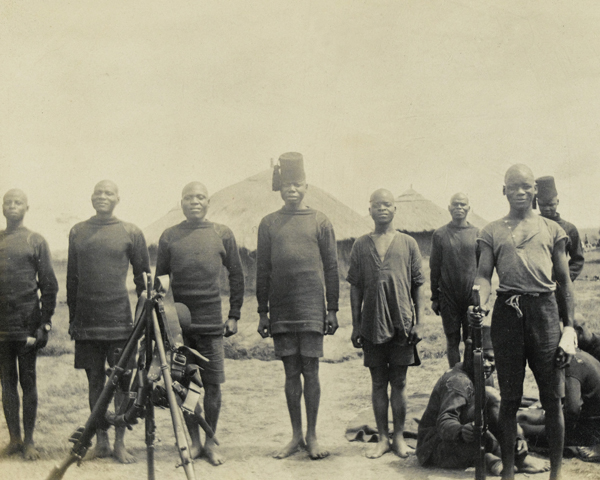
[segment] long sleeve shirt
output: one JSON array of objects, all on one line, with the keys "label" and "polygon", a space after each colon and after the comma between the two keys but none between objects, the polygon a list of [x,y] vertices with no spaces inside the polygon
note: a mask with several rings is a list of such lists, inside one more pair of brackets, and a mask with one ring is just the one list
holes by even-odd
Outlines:
[{"label": "long sleeve shirt", "polygon": [[40,325],[43,318],[49,321],[55,310],[58,284],[52,265],[50,251],[47,243],[42,236],[29,230],[24,225],[12,230],[0,231],[0,340],[25,340],[27,336],[32,335]]},{"label": "long sleeve shirt", "polygon": [[113,217],[107,220],[101,220],[93,216],[88,220],[75,225],[70,231],[67,273],[67,302],[70,314],[71,334],[75,340],[113,340],[126,339],[133,328],[133,323],[128,291],[126,286],[129,264],[133,267],[134,281],[138,296],[145,290],[144,272],[150,273],[148,252],[143,234],[136,226]]},{"label": "long sleeve shirt", "polygon": [[565,220],[556,212],[556,216],[552,219],[560,225],[566,233],[568,237],[568,241],[566,247],[566,251],[569,257],[568,261],[571,281],[573,281],[578,277],[582,270],[585,262],[582,243],[577,228],[571,223]]},{"label": "long sleeve shirt", "polygon": [[375,344],[382,344],[392,339],[397,329],[407,338],[413,324],[413,306],[411,294],[413,288],[423,285],[425,279],[422,269],[421,255],[416,240],[405,234],[396,231],[382,262],[372,237],[368,234],[357,239],[352,248],[347,280],[350,284],[359,288],[363,293],[360,330],[361,336]]},{"label": "long sleeve shirt", "polygon": [[433,235],[430,261],[431,301],[438,301],[441,295],[449,302],[467,308],[470,304],[472,288],[477,271],[477,243],[478,229],[470,224],[464,227],[457,227],[452,222],[436,230]]},{"label": "long sleeve shirt", "polygon": [[339,280],[336,242],[333,227],[325,215],[313,209],[309,208],[297,211],[289,211],[282,209],[264,217],[259,226],[258,234],[256,291],[259,313],[270,313],[271,330],[273,334],[298,331],[311,331],[323,333],[326,310],[337,311],[339,296]]},{"label": "long sleeve shirt", "polygon": [[206,221],[196,226],[185,221],[166,230],[160,237],[157,258],[157,275],[171,274],[174,301],[184,303],[189,309],[192,317],[190,326],[186,328],[185,333],[190,334],[223,335],[223,323],[221,307],[220,278],[223,265],[229,273],[230,309],[227,317],[239,319],[244,295],[244,276],[238,249],[233,233],[227,226]]}]

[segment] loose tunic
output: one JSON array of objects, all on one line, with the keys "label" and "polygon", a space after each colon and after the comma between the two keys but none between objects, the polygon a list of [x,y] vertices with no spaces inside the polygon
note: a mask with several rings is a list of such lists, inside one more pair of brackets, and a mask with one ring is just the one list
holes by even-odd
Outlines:
[{"label": "loose tunic", "polygon": [[352,248],[347,280],[350,284],[359,288],[363,293],[360,336],[375,344],[381,344],[390,340],[398,329],[401,336],[407,337],[413,325],[413,306],[411,294],[412,289],[423,284],[425,280],[423,272],[420,252],[416,240],[405,234],[396,231],[382,262],[371,235],[364,235],[357,239]]},{"label": "loose tunic", "polygon": [[67,302],[69,309],[72,335],[75,340],[121,340],[127,338],[133,327],[131,310],[126,281],[130,262],[133,268],[134,280],[138,296],[145,289],[144,272],[150,273],[148,252],[143,234],[136,226],[113,217],[107,220],[103,220],[93,217],[88,220],[75,225],[70,231],[67,276]]},{"label": "loose tunic", "polygon": [[244,276],[238,249],[233,233],[227,226],[206,221],[196,226],[185,221],[166,230],[160,237],[157,258],[156,275],[170,274],[172,279],[172,288],[175,301],[183,303],[189,308],[191,315],[191,325],[185,328],[185,334],[223,335],[223,324],[220,289],[220,278],[223,265],[227,269],[229,276],[230,302],[229,318],[239,319],[244,293]]},{"label": "loose tunic", "polygon": [[256,292],[259,313],[270,313],[271,332],[275,334],[289,332],[316,332],[323,333],[326,310],[338,311],[339,283],[336,242],[333,227],[327,217],[322,213],[311,208],[295,211],[279,210],[262,218],[258,231]]},{"label": "loose tunic", "polygon": [[[56,304],[56,297],[58,290],[58,283],[52,267],[50,251],[47,243],[42,236],[29,230],[24,225],[12,230],[6,230],[0,231],[0,341],[23,341],[39,327],[43,316],[48,319],[53,315]],[[38,289],[41,294],[38,298]]]}]

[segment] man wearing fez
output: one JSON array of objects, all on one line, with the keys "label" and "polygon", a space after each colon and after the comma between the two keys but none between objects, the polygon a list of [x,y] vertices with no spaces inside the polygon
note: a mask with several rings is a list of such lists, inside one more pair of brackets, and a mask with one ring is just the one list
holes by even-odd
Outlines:
[{"label": "man wearing fez", "polygon": [[[181,205],[186,220],[164,231],[159,240],[156,271],[158,276],[167,274],[171,276],[174,299],[186,305],[191,312],[191,325],[185,327],[183,333],[185,343],[208,359],[208,363],[200,361],[202,382],[205,390],[204,407],[207,423],[216,431],[221,405],[221,384],[225,382],[223,336],[227,337],[236,334],[244,294],[244,277],[237,245],[233,233],[227,226],[211,222],[205,219],[209,206],[209,199],[206,187],[198,182],[192,182],[183,187]],[[188,429],[192,440],[191,453],[193,459],[203,454],[213,466],[221,465],[224,461],[213,439],[207,437],[203,450],[197,423],[188,421]],[[223,265],[229,273],[230,307],[227,321],[222,323],[220,275]]]},{"label": "man wearing fez", "polygon": [[[564,419],[560,401],[564,394],[564,369],[575,352],[576,336],[573,328],[574,304],[573,292],[565,251],[566,234],[559,224],[533,213],[533,202],[537,189],[534,175],[527,166],[519,164],[510,167],[505,174],[503,192],[509,203],[510,209],[508,215],[487,225],[481,232],[478,241],[481,253],[475,283],[481,286],[481,306],[485,312],[490,295],[492,274],[495,267],[499,278],[499,286],[493,312],[491,336],[495,353],[501,399],[499,422],[501,426],[501,447],[504,479],[513,479],[515,462],[514,450],[517,430],[517,413],[521,402],[526,361],[534,374],[543,407],[546,413],[545,425],[550,447],[551,480],[560,478],[564,436]],[[564,325],[564,329],[561,335],[559,308]],[[562,286],[557,291],[555,280]]]},{"label": "man wearing fez", "polygon": [[[0,373],[3,407],[9,434],[9,443],[0,453],[1,457],[21,453],[27,461],[39,458],[33,439],[37,411],[36,360],[38,350],[45,347],[51,327],[51,318],[55,309],[58,284],[52,266],[49,247],[42,236],[31,231],[23,225],[23,219],[29,208],[26,195],[20,190],[12,189],[3,196],[3,213],[6,219],[6,229],[0,232]],[[19,382],[23,392],[23,420],[24,440],[21,435],[20,422],[20,403],[18,389]]]},{"label": "man wearing fez", "polygon": [[[67,303],[69,308],[70,322],[69,332],[75,343],[75,369],[85,369],[89,387],[89,405],[91,411],[99,398],[105,385],[105,365],[114,366],[133,328],[133,323],[128,291],[126,283],[129,265],[133,267],[134,281],[138,297],[145,289],[144,273],[150,273],[148,252],[143,234],[135,225],[120,220],[112,214],[120,199],[117,184],[105,179],[95,186],[91,199],[96,215],[85,221],[77,224],[70,230],[67,275]],[[125,427],[116,427],[114,452],[111,452],[106,424],[97,429],[97,442],[94,455],[100,457],[113,456],[122,463],[133,463],[136,459],[125,449],[124,440]],[[115,407],[119,406],[128,395],[131,374],[124,376],[115,394]],[[135,368],[135,359],[132,355],[128,368]]]},{"label": "man wearing fez", "polygon": [[[292,439],[282,450],[275,454],[275,458],[286,458],[302,448],[306,448],[311,459],[325,458],[330,453],[319,446],[316,433],[317,417],[320,399],[319,357],[323,356],[323,335],[333,335],[338,327],[336,313],[338,309],[339,285],[336,242],[332,224],[324,214],[307,206],[303,200],[309,186],[306,182],[302,154],[292,152],[281,155],[278,166],[274,169],[273,190],[280,191],[284,204],[283,208],[262,218],[258,231],[256,296],[258,300],[258,311],[260,318],[257,332],[264,338],[273,336],[275,354],[282,359],[285,371],[285,393],[292,426]],[[303,438],[301,402],[303,392],[306,407],[307,433]],[[301,378],[304,377],[304,393]]]},{"label": "man wearing fez", "polygon": [[449,366],[452,367],[460,361],[460,354],[459,347],[461,339],[461,327],[463,342],[468,337],[468,320],[467,311],[471,301],[471,295],[473,283],[477,270],[477,260],[476,256],[478,229],[467,221],[467,216],[470,210],[469,200],[464,193],[456,193],[450,200],[449,211],[452,219],[448,224],[441,227],[434,232],[432,239],[432,246],[430,258],[430,270],[432,310],[437,315],[441,315],[443,327],[447,342],[447,353]]},{"label": "man wearing fez", "polygon": [[[352,249],[347,279],[351,286],[351,302],[353,325],[351,339],[355,348],[363,348],[365,366],[369,367],[372,381],[372,403],[380,441],[366,455],[370,458],[379,458],[390,450],[400,457],[408,457],[408,447],[403,436],[406,411],[406,400],[405,387],[408,366],[421,364],[415,346],[421,339],[421,320],[423,316],[424,301],[421,287],[425,281],[422,269],[420,252],[416,241],[411,237],[395,230],[393,223],[396,208],[393,193],[381,188],[371,195],[369,212],[375,223],[374,231],[357,239]],[[388,406],[391,401],[394,430],[391,445],[388,433]],[[391,400],[388,395],[388,384],[391,385]]]},{"label": "man wearing fez", "polygon": [[555,179],[551,176],[544,176],[538,178],[536,182],[538,189],[537,198],[537,202],[542,216],[558,223],[568,235],[566,250],[569,257],[568,262],[571,281],[574,281],[582,271],[584,264],[583,246],[577,228],[571,223],[563,219],[557,211],[559,203],[558,194],[555,184]]}]

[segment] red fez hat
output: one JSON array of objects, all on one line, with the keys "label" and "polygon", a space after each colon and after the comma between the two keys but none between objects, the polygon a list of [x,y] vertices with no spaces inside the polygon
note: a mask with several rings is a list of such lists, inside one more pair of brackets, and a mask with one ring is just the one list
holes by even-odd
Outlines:
[{"label": "red fez hat", "polygon": [[282,183],[291,182],[303,182],[306,178],[303,163],[303,158],[302,154],[295,152],[289,152],[282,154],[279,158],[279,165],[274,166],[272,188],[275,191],[280,191]]},{"label": "red fez hat", "polygon": [[544,176],[536,179],[536,183],[538,188],[537,199],[544,201],[549,201],[556,197],[558,194],[555,184],[554,176]]}]

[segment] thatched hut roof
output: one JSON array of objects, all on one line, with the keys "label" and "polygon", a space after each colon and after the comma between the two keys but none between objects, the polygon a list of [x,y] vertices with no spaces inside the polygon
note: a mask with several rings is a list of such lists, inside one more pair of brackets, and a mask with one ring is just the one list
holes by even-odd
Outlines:
[{"label": "thatched hut roof", "polygon": [[[394,223],[397,229],[406,232],[411,233],[432,232],[438,228],[448,223],[451,219],[448,210],[433,203],[411,188],[396,198],[396,205],[397,211]],[[473,225],[480,228],[484,227],[488,222],[472,212],[469,212],[468,221]]]},{"label": "thatched hut roof", "polygon": [[[214,222],[224,224],[231,228],[235,235],[239,246],[251,251],[255,251],[257,244],[257,232],[259,223],[264,216],[281,208],[283,204],[279,192],[273,192],[271,187],[272,175],[272,170],[268,169],[235,184],[221,190],[212,195],[207,219]],[[337,240],[343,240],[357,237],[371,231],[371,222],[367,220],[323,190],[310,184],[305,199],[307,205],[324,213],[330,220],[334,227]],[[165,215],[144,229],[147,245],[157,244],[161,234],[166,229],[186,219],[178,204]]]}]

